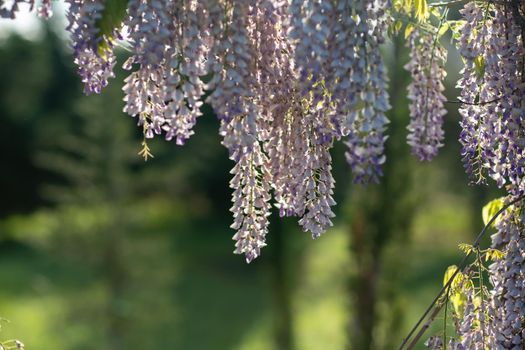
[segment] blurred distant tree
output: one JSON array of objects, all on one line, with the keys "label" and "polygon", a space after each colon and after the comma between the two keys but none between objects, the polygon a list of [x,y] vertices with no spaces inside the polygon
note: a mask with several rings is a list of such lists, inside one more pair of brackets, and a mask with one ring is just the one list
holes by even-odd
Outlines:
[{"label": "blurred distant tree", "polygon": [[[395,287],[388,288],[390,294],[384,294],[381,288],[382,284],[392,283],[400,275],[386,266],[393,257],[387,254],[387,248],[405,246],[410,238],[412,215],[408,215],[414,210],[414,193],[410,190],[413,186],[413,166],[409,148],[404,141],[406,137],[405,128],[408,115],[402,87],[407,85],[409,79],[399,64],[405,51],[400,40],[395,40],[390,65],[391,83],[394,88],[391,92],[393,107],[389,115],[392,121],[389,128],[390,136],[386,144],[386,153],[389,160],[384,167],[384,175],[380,184],[361,188],[353,186],[348,197],[348,212],[347,220],[351,255],[355,262],[355,274],[351,276],[349,287],[350,302],[352,319],[349,326],[348,345],[350,349],[360,350],[381,349],[392,349],[396,345],[389,342],[398,340],[394,336],[390,339],[379,339],[376,335],[379,327],[390,327],[390,332],[395,332],[395,327],[403,324],[401,318],[394,321],[394,328],[384,322],[392,322],[392,320],[379,320],[378,306],[382,300],[393,306],[396,301]],[[395,265],[397,271],[402,270],[403,260],[398,258]]]},{"label": "blurred distant tree", "polygon": [[[63,230],[54,237],[54,250],[61,249],[68,257],[81,257],[85,262],[94,264],[103,274],[107,290],[107,334],[104,341],[99,340],[98,347],[109,349],[124,349],[123,340],[128,320],[121,307],[126,289],[129,267],[123,259],[123,250],[126,246],[124,237],[133,221],[129,216],[128,205],[134,193],[130,187],[138,185],[139,177],[135,176],[133,165],[137,163],[136,149],[137,139],[122,116],[118,105],[111,101],[118,100],[119,90],[112,89],[103,95],[79,100],[74,105],[74,115],[70,117],[70,131],[59,134],[48,142],[46,149],[40,151],[36,157],[38,164],[53,173],[59,181],[43,187],[46,198],[57,205],[58,215],[65,215]],[[88,221],[75,221],[72,217],[68,218],[68,210],[76,210],[80,213],[97,215],[98,219],[90,225]]]},{"label": "blurred distant tree", "polygon": [[[284,223],[278,218],[272,220],[271,224],[272,230],[272,236],[270,240],[272,244],[270,251],[270,259],[269,263],[271,267],[272,281],[271,287],[273,296],[275,315],[274,325],[275,349],[280,350],[291,350],[295,349],[295,344],[293,324],[293,308],[292,303],[293,293],[292,280],[289,273],[290,263],[289,265],[286,252],[287,248],[287,234]],[[302,257],[297,255],[294,260],[297,264]]]},{"label": "blurred distant tree", "polygon": [[[3,151],[3,161],[6,165],[0,173],[0,191],[3,199],[0,203],[0,217],[16,212],[29,211],[46,201],[37,193],[41,185],[51,179],[54,175],[41,168],[35,166],[32,156],[32,150],[46,143],[49,134],[59,135],[68,129],[68,119],[63,117],[79,95],[79,86],[63,44],[51,30],[49,25],[44,25],[44,41],[27,41],[16,35],[9,36],[0,47],[0,65],[2,79],[0,79],[0,113],[2,124],[0,131],[0,146]],[[17,183],[24,183],[24,186],[16,186]],[[60,88],[65,86],[71,87],[68,89]]]}]

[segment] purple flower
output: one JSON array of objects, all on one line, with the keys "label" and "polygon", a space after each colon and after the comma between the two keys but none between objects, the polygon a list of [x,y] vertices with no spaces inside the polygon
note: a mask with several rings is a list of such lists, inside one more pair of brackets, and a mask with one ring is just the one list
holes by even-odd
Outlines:
[{"label": "purple flower", "polygon": [[442,128],[443,117],[446,113],[444,106],[445,97],[443,93],[444,89],[443,81],[446,75],[445,68],[446,53],[442,46],[435,42],[434,36],[420,33],[417,29],[411,33],[408,43],[411,58],[409,63],[404,67],[411,73],[412,80],[408,88],[410,102],[410,123],[408,127],[409,134],[407,138],[408,144],[412,147],[412,151],[421,161],[430,160],[437,155],[439,148],[443,146],[444,133]]}]

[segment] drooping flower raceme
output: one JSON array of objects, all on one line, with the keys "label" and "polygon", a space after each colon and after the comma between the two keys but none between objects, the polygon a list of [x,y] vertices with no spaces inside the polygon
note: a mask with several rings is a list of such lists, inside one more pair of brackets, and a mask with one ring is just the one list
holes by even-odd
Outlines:
[{"label": "drooping flower raceme", "polygon": [[102,0],[91,0],[87,1],[79,0],[67,0],[69,7],[66,14],[69,23],[67,29],[71,34],[74,58],[75,62],[78,67],[78,72],[82,79],[85,93],[100,93],[102,89],[108,84],[108,79],[114,77],[113,69],[116,61],[113,51],[113,40],[106,35],[101,33],[101,28],[97,26],[97,22],[103,17],[104,3]]},{"label": "drooping flower raceme", "polygon": [[[205,57],[207,57],[208,49],[204,42],[209,36],[204,6],[196,2],[158,1],[146,2],[131,0],[128,9],[129,17],[125,23],[128,29],[131,43],[134,47],[134,55],[125,63],[125,68],[131,70],[136,63],[140,68],[129,75],[124,86],[126,104],[124,110],[131,115],[139,117],[139,125],[142,125],[148,138],[164,132],[167,140],[175,139],[177,144],[182,145],[193,133],[192,129],[201,113],[200,108],[205,87],[200,78],[207,73]],[[177,18],[179,22],[174,22],[172,18]]]},{"label": "drooping flower raceme", "polygon": [[[99,93],[114,75],[115,45],[125,37],[131,52],[123,67],[131,72],[125,82],[125,112],[136,118],[147,139],[159,134],[181,145],[192,135],[206,94],[219,120],[222,142],[235,164],[232,170],[233,207],[236,253],[245,254],[248,262],[260,255],[268,229],[268,219],[273,204],[282,216],[297,216],[301,227],[316,239],[332,225],[334,181],[331,168],[331,150],[338,139],[347,144],[346,158],[352,169],[354,181],[360,183],[377,182],[382,174],[388,109],[387,76],[381,52],[387,30],[397,27],[391,18],[399,1],[367,0],[259,0],[68,0],[67,19],[74,59],[87,93]],[[459,84],[462,120],[462,153],[466,169],[479,181],[485,173],[515,196],[524,193],[524,102],[522,30],[509,4],[481,4],[468,0],[461,11],[465,20],[460,30],[458,47],[465,64]],[[430,31],[427,24],[416,23],[408,42],[412,57],[407,67],[413,79],[409,89],[411,104],[408,142],[419,159],[430,160],[442,145],[444,105],[443,87],[445,52],[435,36],[440,30]],[[0,17],[15,18],[22,0],[0,0]],[[28,0],[44,18],[52,14],[51,2]]]},{"label": "drooping flower raceme", "polygon": [[493,134],[489,145],[493,152],[485,151],[487,155],[485,165],[488,169],[488,175],[495,180],[499,187],[506,185],[510,193],[516,195],[525,193],[525,185],[523,178],[525,171],[525,131],[523,119],[525,114],[525,81],[523,69],[524,57],[522,30],[508,13],[508,9],[502,6],[496,6],[495,12],[489,39],[489,46],[494,52],[485,58],[485,82],[484,86],[488,101],[496,101],[492,103],[485,103],[487,113],[492,115],[491,126],[487,133]]},{"label": "drooping flower raceme", "polygon": [[466,6],[462,12],[466,20],[462,28],[459,42],[460,54],[464,57],[465,64],[462,77],[458,84],[461,89],[462,106],[460,110],[462,117],[462,131],[460,140],[463,146],[463,158],[467,171],[475,182],[484,182],[485,174],[494,179],[499,187],[508,185],[509,192],[516,195],[524,193],[523,175],[525,170],[523,159],[525,151],[523,121],[525,110],[523,99],[525,92],[522,66],[524,53],[521,35],[522,31],[504,6],[496,6],[492,9],[486,6],[480,7],[473,3]]},{"label": "drooping flower raceme", "polygon": [[354,181],[359,183],[378,182],[382,172],[381,167],[385,160],[384,151],[384,143],[386,139],[384,132],[388,121],[385,114],[391,107],[388,100],[386,71],[381,57],[380,46],[384,41],[382,34],[386,31],[389,21],[389,16],[386,10],[386,3],[382,1],[355,1],[353,5],[355,9],[357,21],[355,34],[357,38],[355,50],[356,62],[352,68],[351,83],[356,84],[356,90],[360,104],[347,113],[345,124],[348,134],[346,158],[351,167],[354,174]]},{"label": "drooping flower raceme", "polygon": [[[492,5],[469,2],[461,11],[465,21],[461,27],[458,43],[459,51],[465,63],[458,86],[461,90],[460,98],[462,119],[461,123],[462,129],[460,139],[465,167],[474,182],[485,182],[485,176],[492,178],[498,186],[505,187],[509,195],[506,201],[512,201],[525,194],[524,174],[525,134],[525,84],[523,33],[523,24],[516,17],[509,1]],[[489,267],[489,278],[493,288],[487,299],[482,302],[482,311],[470,299],[458,331],[459,338],[451,349],[520,349],[525,343],[525,227],[523,223],[523,201],[505,211],[496,224],[497,231],[492,237],[492,247],[503,252],[503,257],[497,260]]]},{"label": "drooping flower raceme", "polygon": [[444,89],[443,81],[446,75],[444,65],[446,57],[446,52],[436,41],[433,35],[414,30],[410,35],[408,42],[410,50],[411,60],[405,67],[411,74],[412,80],[409,86],[410,112],[411,121],[408,127],[409,133],[407,139],[413,153],[421,160],[430,160],[437,155],[439,149],[442,145],[444,134],[442,126],[443,122],[443,117],[446,113],[444,106],[445,97],[443,93]]},{"label": "drooping flower raceme", "polygon": [[[494,313],[493,305],[490,305],[488,300],[480,296],[476,296],[474,288],[466,289],[466,298],[463,316],[459,321],[459,325],[456,339],[451,339],[450,344],[450,348],[454,350],[482,350],[495,348],[495,332],[497,329],[489,316]],[[485,293],[482,289],[479,293]]]},{"label": "drooping flower raceme", "polygon": [[491,292],[490,322],[494,331],[494,349],[520,349],[525,343],[525,331],[524,327],[525,321],[525,225],[523,221],[523,214],[514,209],[505,213],[497,225],[498,232],[492,236],[493,247],[503,251],[505,256],[490,266],[490,280],[494,288]]},{"label": "drooping flower raceme", "polygon": [[[460,96],[463,102],[459,109],[462,119],[460,123],[462,128],[460,136],[460,141],[463,147],[462,152],[464,167],[474,183],[485,183],[485,170],[483,159],[490,158],[491,154],[484,152],[490,134],[487,129],[492,114],[487,115],[485,106],[478,104],[483,86],[484,76],[482,63],[487,53],[486,39],[491,28],[491,20],[484,19],[484,8],[474,2],[470,2],[461,11],[465,21],[460,31],[461,35],[458,41],[459,52],[465,64],[461,71],[461,76],[456,86],[461,89]],[[484,93],[484,100],[488,102],[488,96]]]},{"label": "drooping flower raceme", "polygon": [[11,3],[2,0],[0,3],[0,18],[10,18],[14,19],[17,13],[20,9],[20,5],[24,3],[28,4],[31,10],[37,7],[37,12],[40,17],[47,19],[51,17],[52,13],[51,0],[41,0],[38,6],[36,6],[36,0],[11,0]]}]

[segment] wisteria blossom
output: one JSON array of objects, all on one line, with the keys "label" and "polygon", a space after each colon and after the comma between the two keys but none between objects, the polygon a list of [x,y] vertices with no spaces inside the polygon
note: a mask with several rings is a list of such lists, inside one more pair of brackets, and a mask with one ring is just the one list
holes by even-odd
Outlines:
[{"label": "wisteria blossom", "polygon": [[411,121],[408,127],[409,133],[407,139],[413,153],[421,160],[430,160],[436,156],[444,138],[443,123],[443,117],[446,113],[444,106],[445,97],[443,93],[445,88],[443,82],[446,75],[445,66],[446,52],[441,46],[436,44],[435,36],[415,30],[411,33],[408,42],[411,58],[409,63],[405,67],[411,74],[412,80],[409,86],[410,112]]},{"label": "wisteria blossom", "polygon": [[100,93],[103,88],[108,84],[108,79],[114,78],[113,68],[116,63],[116,59],[113,53],[113,40],[100,32],[97,22],[102,18],[104,7],[103,1],[99,0],[81,1],[83,0],[68,0],[69,7],[66,14],[69,23],[67,29],[71,34],[73,53],[75,62],[78,67],[78,72],[82,79],[85,93]]},{"label": "wisteria blossom", "polygon": [[[381,51],[386,32],[398,27],[394,17],[402,10],[409,17],[414,15],[397,1],[366,0],[290,0],[116,0],[110,4],[103,0],[67,0],[67,17],[73,55],[86,93],[100,93],[114,75],[116,44],[125,37],[130,55],[122,66],[130,72],[124,87],[125,112],[135,117],[146,139],[159,134],[181,146],[192,136],[204,102],[210,103],[220,121],[220,134],[233,162],[232,177],[235,252],[245,254],[249,262],[259,255],[268,231],[268,217],[275,206],[280,216],[297,216],[301,227],[316,239],[332,226],[335,182],[331,170],[331,149],[339,139],[347,145],[346,158],[351,167],[354,181],[360,183],[379,182],[382,174],[389,104],[387,74]],[[476,183],[491,178],[515,196],[525,193],[523,184],[525,135],[522,118],[524,105],[522,25],[510,3],[489,4],[467,1],[459,11],[464,18],[456,40],[464,64],[459,81],[462,155],[466,169]],[[429,29],[419,8],[419,24],[415,21],[408,40],[411,56],[406,67],[412,78],[408,94],[411,104],[407,140],[419,160],[431,160],[443,143],[444,87],[446,50],[439,42],[441,25]],[[23,1],[45,18],[52,14],[51,1],[0,0],[0,17],[15,18]]]},{"label": "wisteria blossom", "polygon": [[[304,231],[317,238],[333,225],[334,187],[330,152],[336,140],[344,139],[348,147],[347,155],[356,183],[378,182],[381,175],[387,119],[385,113],[389,108],[386,72],[380,50],[389,21],[387,5],[384,1],[347,0],[338,2],[323,1],[245,0],[231,1],[209,0],[117,0],[109,6],[105,0],[68,0],[67,16],[73,54],[86,94],[100,93],[114,75],[113,70],[116,63],[115,44],[126,36],[132,53],[123,65],[130,73],[125,82],[124,111],[137,119],[146,139],[160,135],[181,145],[193,134],[193,128],[201,114],[200,108],[204,102],[210,103],[220,121],[220,134],[234,164],[232,171],[233,207],[236,253],[245,255],[248,262],[259,256],[267,235],[272,202],[282,216],[297,216]],[[14,18],[22,1],[1,2],[0,11],[1,17]],[[38,12],[46,18],[52,13],[50,0],[39,3]]]},{"label": "wisteria blossom", "polygon": [[30,10],[32,10],[36,7],[38,15],[43,18],[47,19],[51,17],[53,13],[52,11],[51,0],[43,0],[39,1],[31,0],[16,0],[6,1],[2,0],[0,3],[0,18],[9,18],[14,19],[17,13],[20,9],[20,5],[24,3],[28,3],[30,7]]},{"label": "wisteria blossom", "polygon": [[503,258],[490,266],[490,279],[494,288],[491,292],[490,318],[494,331],[494,348],[500,349],[518,349],[525,344],[525,331],[524,327],[525,315],[525,227],[523,215],[509,210],[498,223],[498,232],[492,236],[493,246],[502,250],[505,254]]},{"label": "wisteria blossom", "polygon": [[[487,178],[492,178],[499,187],[505,187],[508,193],[507,202],[515,201],[525,194],[523,178],[525,173],[524,164],[525,140],[524,126],[525,106],[524,102],[525,92],[523,25],[508,2],[490,6],[480,3],[468,2],[461,11],[464,21],[459,30],[458,45],[459,52],[463,59],[464,65],[457,85],[460,89],[459,110],[462,117],[460,140],[464,165],[473,182],[486,184]],[[473,295],[469,295],[464,314],[459,323],[456,338],[449,342],[449,349],[521,349],[525,343],[525,247],[522,202],[517,203],[503,213],[496,226],[497,231],[492,237],[492,247],[501,251],[504,256],[489,267],[490,293],[482,300],[475,303]],[[443,348],[438,344],[436,348]]]},{"label": "wisteria blossom", "polygon": [[[460,28],[461,34],[458,47],[464,62],[464,66],[461,71],[461,76],[456,86],[461,89],[460,96],[463,102],[459,109],[462,119],[460,123],[462,127],[460,138],[463,147],[462,151],[464,166],[474,183],[484,183],[486,170],[484,168],[483,159],[492,154],[482,153],[489,135],[485,122],[492,116],[487,114],[487,108],[477,103],[480,99],[484,78],[484,74],[480,71],[482,59],[486,56],[487,46],[485,41],[492,26],[492,20],[484,20],[484,8],[471,1],[460,11],[465,19],[464,25]],[[485,102],[489,97],[484,93]]]}]

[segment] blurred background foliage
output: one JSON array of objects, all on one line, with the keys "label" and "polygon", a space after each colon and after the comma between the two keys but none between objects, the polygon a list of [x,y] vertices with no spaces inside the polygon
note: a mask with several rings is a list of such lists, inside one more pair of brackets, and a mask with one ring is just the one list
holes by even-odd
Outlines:
[{"label": "blurred background foliage", "polygon": [[[408,118],[406,87],[409,78],[403,67],[408,57],[402,42],[394,41],[385,51],[390,71],[392,104],[390,134],[387,144],[388,159],[382,184],[365,187],[353,187],[341,144],[334,150],[337,210],[336,226],[315,242],[300,231],[294,219],[272,220],[268,246],[254,263],[246,265],[243,258],[232,254],[229,176],[230,162],[217,134],[218,122],[208,106],[198,122],[196,133],[183,148],[159,139],[150,142],[155,158],[145,163],[139,155],[141,134],[135,120],[122,113],[122,70],[101,95],[85,97],[62,34],[44,24],[42,35],[32,41],[15,34],[2,36],[0,43],[0,147],[2,154],[0,177],[0,316],[12,321],[1,329],[0,338],[20,338],[28,349],[272,349],[395,349],[439,289],[445,268],[459,259],[458,242],[470,242],[481,227],[480,206],[498,194],[487,188],[468,187],[459,156],[459,117],[452,107],[446,118],[446,144],[433,163],[416,163],[405,141]],[[453,72],[449,77],[448,96],[455,96]],[[450,69],[456,72],[458,58],[451,54]],[[121,51],[120,63],[127,54]],[[440,330],[438,325],[429,334]]]}]

